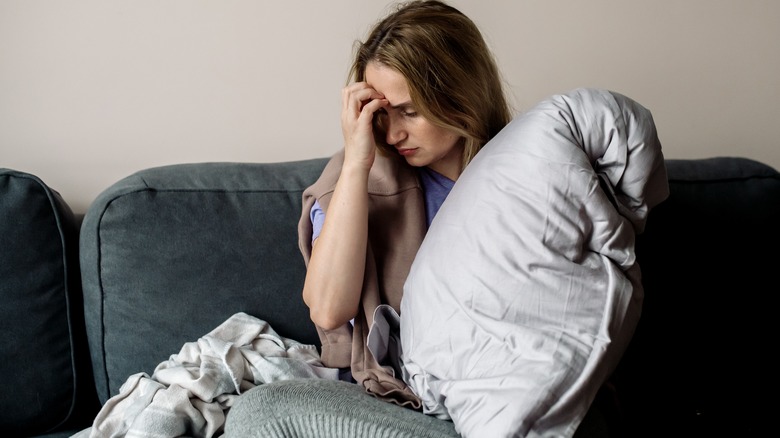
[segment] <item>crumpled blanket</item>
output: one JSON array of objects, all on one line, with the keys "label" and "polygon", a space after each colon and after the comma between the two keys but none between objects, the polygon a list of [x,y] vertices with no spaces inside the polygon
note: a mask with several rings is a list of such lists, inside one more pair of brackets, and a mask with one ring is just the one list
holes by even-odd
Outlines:
[{"label": "crumpled blanket", "polygon": [[245,313],[236,313],[212,331],[195,342],[186,343],[179,352],[157,366],[151,377],[142,372],[130,376],[120,389],[119,393],[107,401],[90,427],[75,434],[74,438],[119,437],[217,437],[222,435],[226,416],[236,397],[245,391],[260,384],[295,378],[313,378],[338,379],[338,369],[323,367],[316,347],[279,336],[268,323]]}]

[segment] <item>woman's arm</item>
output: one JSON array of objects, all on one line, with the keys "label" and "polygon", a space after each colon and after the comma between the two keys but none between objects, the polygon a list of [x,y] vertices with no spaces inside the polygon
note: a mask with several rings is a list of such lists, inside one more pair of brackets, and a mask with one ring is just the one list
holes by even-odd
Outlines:
[{"label": "woman's arm", "polygon": [[362,290],[367,246],[368,222],[368,197],[367,188],[369,172],[374,160],[376,147],[371,123],[375,112],[388,104],[384,97],[364,83],[355,83],[343,89],[342,129],[345,140],[345,154],[343,166],[328,209],[320,236],[314,241],[303,290],[303,298],[310,310],[310,317],[315,324],[324,329],[334,329],[346,323],[356,315]]}]

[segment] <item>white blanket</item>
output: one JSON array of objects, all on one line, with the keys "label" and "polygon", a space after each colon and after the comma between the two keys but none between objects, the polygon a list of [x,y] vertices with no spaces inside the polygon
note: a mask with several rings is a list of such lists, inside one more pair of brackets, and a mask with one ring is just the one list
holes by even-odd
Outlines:
[{"label": "white blanket", "polygon": [[264,321],[243,313],[237,313],[197,341],[186,343],[179,352],[157,366],[152,376],[142,373],[130,376],[120,389],[119,393],[107,401],[90,427],[73,436],[78,438],[117,437],[216,437],[222,435],[226,415],[238,395],[259,384],[294,378],[315,378],[338,379],[338,370],[324,367],[315,346],[302,344],[280,336]]},{"label": "white blanket", "polygon": [[411,269],[401,305],[401,334],[405,379],[423,401],[425,413],[452,419],[459,433],[466,437],[572,436],[598,390],[621,357],[639,318],[643,294],[634,248],[635,234],[643,230],[649,210],[669,194],[661,147],[650,112],[628,97],[604,90],[582,89],[547,99],[513,121],[483,148],[462,174],[431,225]]}]

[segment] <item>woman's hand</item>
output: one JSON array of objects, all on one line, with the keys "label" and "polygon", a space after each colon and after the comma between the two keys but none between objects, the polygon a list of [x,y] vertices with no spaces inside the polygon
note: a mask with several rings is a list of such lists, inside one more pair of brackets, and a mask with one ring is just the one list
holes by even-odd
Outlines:
[{"label": "woman's hand", "polygon": [[342,90],[342,104],[343,102],[341,121],[345,145],[345,166],[358,166],[365,170],[369,170],[373,163],[376,151],[373,120],[377,111],[381,111],[389,104],[384,96],[364,82],[358,82],[349,85]]}]

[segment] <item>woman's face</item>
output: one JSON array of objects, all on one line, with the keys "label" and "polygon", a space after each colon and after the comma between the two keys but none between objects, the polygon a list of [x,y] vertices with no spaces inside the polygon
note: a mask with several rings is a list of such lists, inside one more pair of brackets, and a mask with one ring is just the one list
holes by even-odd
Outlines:
[{"label": "woman's face", "polygon": [[425,166],[455,181],[461,172],[463,144],[458,135],[433,124],[420,115],[412,103],[406,79],[396,70],[375,62],[369,62],[366,68],[365,77],[367,84],[385,97],[389,102],[387,106],[377,114],[386,133],[385,139],[388,144],[395,147],[398,153],[403,156],[410,165],[418,167]]}]

